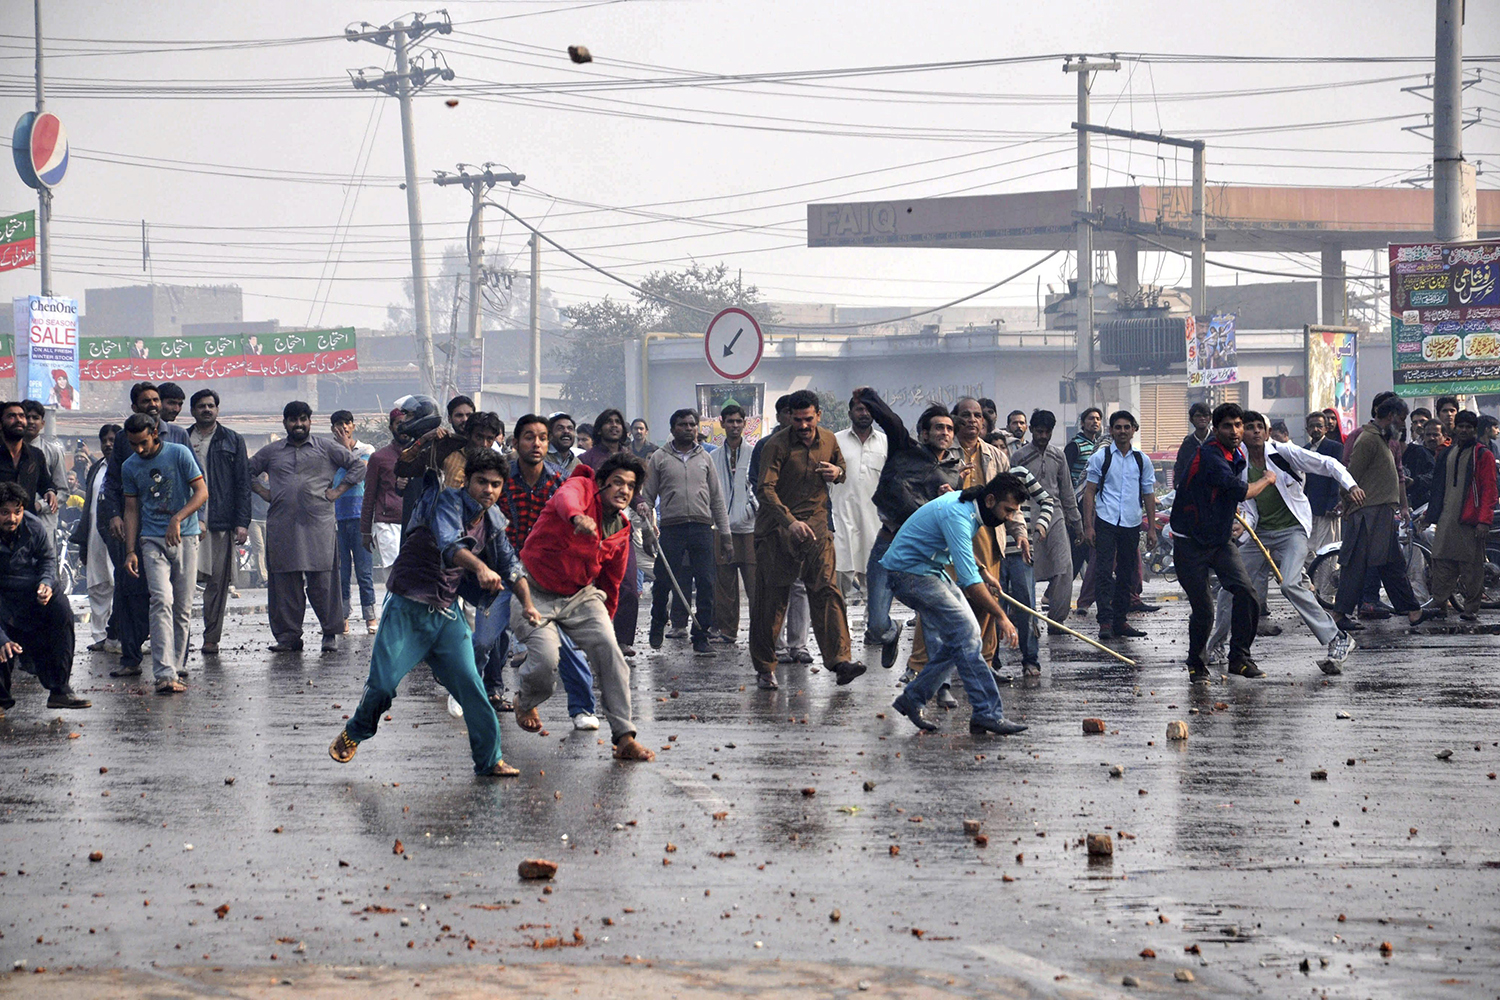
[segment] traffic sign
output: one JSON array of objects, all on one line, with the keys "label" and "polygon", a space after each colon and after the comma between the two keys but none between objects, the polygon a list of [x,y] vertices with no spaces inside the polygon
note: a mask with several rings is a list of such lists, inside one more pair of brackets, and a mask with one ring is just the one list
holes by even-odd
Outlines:
[{"label": "traffic sign", "polygon": [[13,158],[18,172],[24,183],[35,189],[52,189],[62,182],[67,170],[69,159],[69,147],[65,130],[57,116],[49,112],[25,112],[18,121],[13,133]]},{"label": "traffic sign", "polygon": [[705,355],[710,368],[720,377],[732,381],[744,379],[752,373],[761,359],[764,347],[763,333],[754,317],[746,311],[737,307],[729,307],[718,313],[709,324],[705,336]]}]

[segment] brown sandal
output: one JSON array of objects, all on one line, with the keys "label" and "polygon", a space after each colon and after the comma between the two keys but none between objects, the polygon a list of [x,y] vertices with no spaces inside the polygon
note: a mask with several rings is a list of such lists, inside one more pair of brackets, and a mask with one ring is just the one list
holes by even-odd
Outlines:
[{"label": "brown sandal", "polygon": [[156,693],[160,695],[170,695],[178,693],[182,693],[187,690],[186,686],[180,682],[175,680],[164,682],[156,686]]},{"label": "brown sandal", "polygon": [[543,727],[536,708],[524,710],[515,710],[515,719],[519,727],[528,732],[535,733],[540,732]]},{"label": "brown sandal", "polygon": [[627,736],[614,746],[613,755],[615,759],[647,762],[655,760],[656,754],[641,744],[632,736]]},{"label": "brown sandal", "polygon": [[514,777],[520,775],[520,770],[508,764],[502,759],[495,764],[492,768],[485,772],[483,772],[483,776],[504,777]]}]

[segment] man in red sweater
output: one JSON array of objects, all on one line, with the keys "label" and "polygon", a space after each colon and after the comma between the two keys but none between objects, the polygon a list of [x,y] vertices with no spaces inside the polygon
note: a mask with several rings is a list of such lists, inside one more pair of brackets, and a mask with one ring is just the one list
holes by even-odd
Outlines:
[{"label": "man in red sweater", "polygon": [[640,460],[625,450],[606,459],[596,470],[580,465],[546,503],[520,554],[541,624],[512,623],[518,638],[527,644],[528,657],[521,671],[520,690],[514,704],[516,721],[524,729],[534,733],[542,728],[537,709],[554,691],[562,633],[583,652],[600,683],[602,708],[611,729],[616,759],[654,761],[654,753],[634,739],[628,666],[615,637],[612,622],[628,560],[631,534],[624,512],[638,494],[646,473]]}]

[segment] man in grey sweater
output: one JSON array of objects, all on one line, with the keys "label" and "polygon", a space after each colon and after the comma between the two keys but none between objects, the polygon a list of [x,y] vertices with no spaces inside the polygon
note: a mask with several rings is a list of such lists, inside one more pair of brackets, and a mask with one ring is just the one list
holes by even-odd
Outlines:
[{"label": "man in grey sweater", "polygon": [[[707,630],[714,621],[714,591],[716,572],[716,532],[719,557],[727,562],[732,552],[730,526],[723,491],[711,455],[697,441],[699,417],[693,409],[679,409],[670,418],[672,441],[652,454],[647,462],[647,477],[636,506],[650,516],[650,510],[658,504],[660,555],[683,586],[690,578],[695,589],[696,615],[692,623],[691,634],[695,654],[711,655]],[[653,585],[649,645],[658,650],[663,644],[672,588],[667,571],[659,572]]]}]

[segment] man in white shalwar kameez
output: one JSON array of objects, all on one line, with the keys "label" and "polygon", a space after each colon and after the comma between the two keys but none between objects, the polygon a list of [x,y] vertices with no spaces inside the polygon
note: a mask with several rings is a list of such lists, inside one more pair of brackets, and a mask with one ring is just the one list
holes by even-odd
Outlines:
[{"label": "man in white shalwar kameez", "polygon": [[834,525],[834,547],[839,585],[846,598],[851,597],[855,587],[863,595],[866,589],[865,570],[881,524],[873,500],[887,455],[887,441],[885,433],[875,426],[872,415],[862,402],[851,400],[849,407],[851,427],[836,433],[835,438],[845,458],[847,474],[845,481],[831,486],[831,502]]}]

